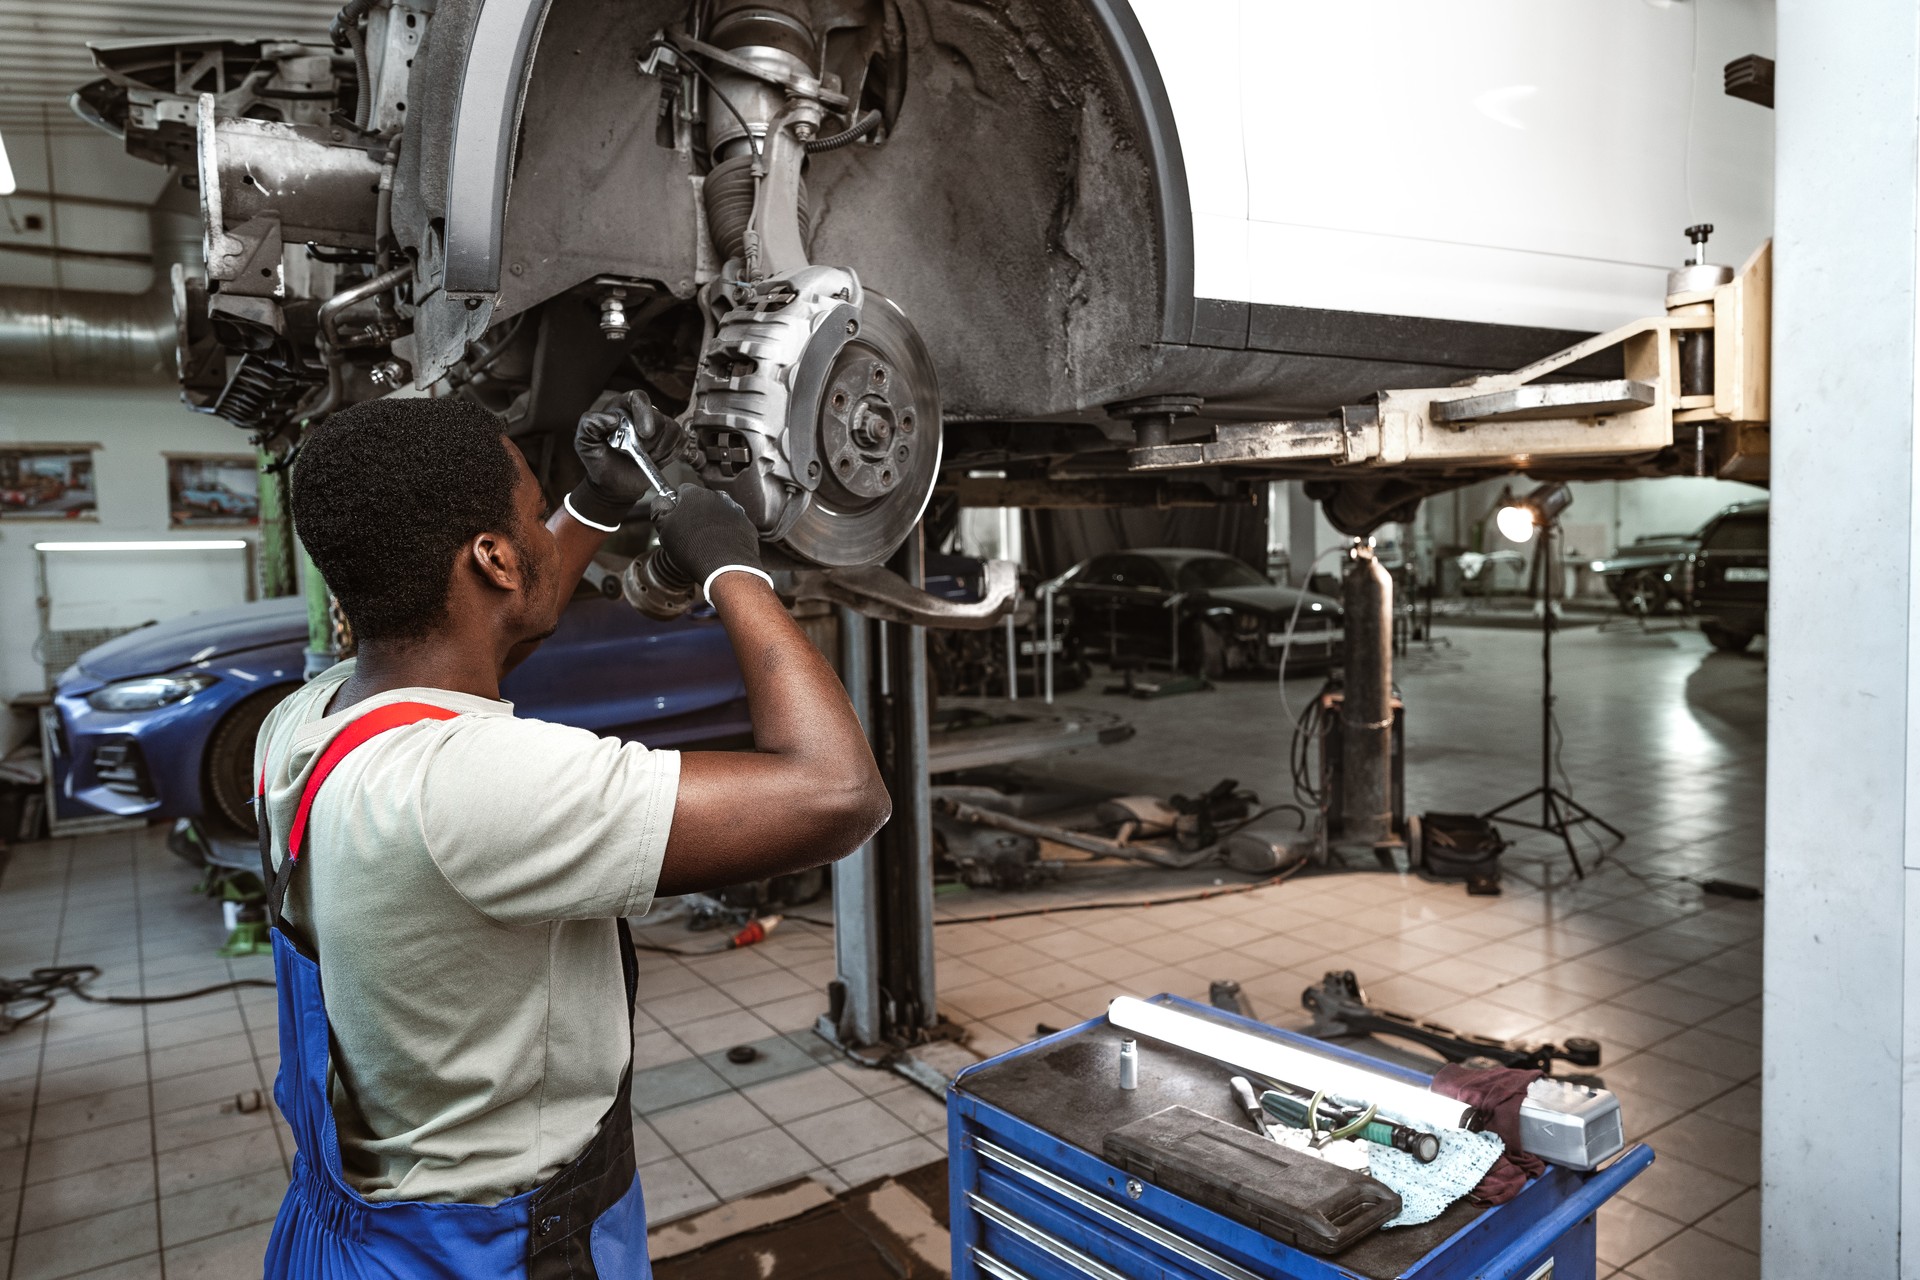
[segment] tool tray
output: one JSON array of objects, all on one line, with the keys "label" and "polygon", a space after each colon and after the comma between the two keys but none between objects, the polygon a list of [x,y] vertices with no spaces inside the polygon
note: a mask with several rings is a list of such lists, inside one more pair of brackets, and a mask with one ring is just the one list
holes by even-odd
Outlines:
[{"label": "tool tray", "polygon": [[[1376,1231],[1330,1257],[1317,1257],[1124,1171],[1104,1158],[1107,1134],[1176,1104],[1245,1127],[1228,1086],[1230,1070],[1202,1056],[1140,1037],[1138,1089],[1118,1089],[1120,1033],[1103,1016],[960,1072],[949,1092],[949,1165],[954,1276],[1022,1280],[1136,1280],[1322,1280],[1355,1276],[1373,1280],[1546,1280],[1591,1280],[1595,1273],[1593,1212],[1653,1160],[1651,1149],[1636,1144],[1605,1168],[1587,1175],[1551,1165],[1510,1203],[1489,1209],[1459,1200],[1431,1224]],[[1423,1086],[1429,1078],[1414,1071],[1168,995],[1156,1002],[1296,1046],[1346,1059]]]}]

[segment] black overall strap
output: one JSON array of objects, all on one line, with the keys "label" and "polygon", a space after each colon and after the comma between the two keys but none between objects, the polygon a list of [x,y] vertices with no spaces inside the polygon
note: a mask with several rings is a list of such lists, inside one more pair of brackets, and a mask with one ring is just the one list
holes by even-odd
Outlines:
[{"label": "black overall strap", "polygon": [[[555,1173],[535,1194],[530,1206],[529,1280],[616,1280],[599,1277],[591,1255],[591,1226],[625,1196],[637,1174],[631,1111],[631,1053],[612,1102],[593,1138],[577,1158]],[[628,921],[622,916],[616,922],[631,1033],[637,994],[637,960]]]}]

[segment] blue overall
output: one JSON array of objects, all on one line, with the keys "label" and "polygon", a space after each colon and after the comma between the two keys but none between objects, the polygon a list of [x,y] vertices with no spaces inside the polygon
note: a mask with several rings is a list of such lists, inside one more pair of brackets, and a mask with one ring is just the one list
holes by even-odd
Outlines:
[{"label": "blue overall", "polygon": [[[403,1201],[370,1202],[350,1187],[342,1177],[337,1128],[329,1091],[330,1030],[316,954],[292,932],[281,912],[288,883],[299,865],[308,811],[321,782],[345,754],[380,732],[423,719],[448,717],[451,713],[421,704],[395,704],[376,709],[353,723],[330,744],[312,773],[293,824],[288,856],[277,870],[272,866],[265,801],[258,806],[277,984],[281,1059],[274,1096],[298,1144],[292,1178],[269,1240],[264,1271],[269,1280],[483,1280],[510,1277],[534,1280],[646,1280],[651,1277],[641,1185],[636,1173],[630,1105],[631,1066],[623,1074],[615,1097],[585,1151],[538,1186],[494,1205]],[[627,925],[621,919],[617,929],[631,1010],[637,971]]]}]

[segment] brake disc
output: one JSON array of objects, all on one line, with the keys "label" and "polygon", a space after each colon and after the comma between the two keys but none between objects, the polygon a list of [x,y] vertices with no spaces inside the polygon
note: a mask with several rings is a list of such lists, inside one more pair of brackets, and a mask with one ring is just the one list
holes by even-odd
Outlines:
[{"label": "brake disc", "polygon": [[704,482],[735,497],[766,540],[801,562],[826,567],[868,565],[884,559],[905,540],[925,509],[940,465],[941,421],[937,382],[926,346],[900,309],[883,295],[862,289],[852,272],[834,267],[811,267],[769,280],[728,286],[729,307],[701,365],[690,415],[690,455]]}]

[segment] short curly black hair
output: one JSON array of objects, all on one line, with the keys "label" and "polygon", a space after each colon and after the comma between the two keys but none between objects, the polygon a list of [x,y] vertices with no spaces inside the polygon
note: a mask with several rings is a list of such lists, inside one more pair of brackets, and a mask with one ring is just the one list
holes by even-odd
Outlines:
[{"label": "short curly black hair", "polygon": [[514,539],[519,522],[513,497],[518,474],[499,418],[462,399],[375,399],[333,415],[307,434],[293,468],[291,507],[296,533],[339,603],[358,641],[419,640],[445,618],[455,556],[477,535],[492,530]]}]

